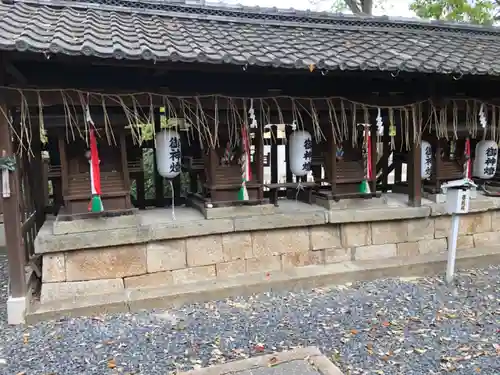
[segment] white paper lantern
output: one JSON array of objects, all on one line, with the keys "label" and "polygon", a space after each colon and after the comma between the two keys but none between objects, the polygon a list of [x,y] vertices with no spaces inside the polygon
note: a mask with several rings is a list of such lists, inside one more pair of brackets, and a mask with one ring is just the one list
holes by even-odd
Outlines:
[{"label": "white paper lantern", "polygon": [[426,141],[422,140],[421,145],[421,178],[423,179],[427,179],[431,176],[432,170],[433,155],[432,151],[432,147],[430,143]]},{"label": "white paper lantern", "polygon": [[173,130],[164,129],[156,134],[156,160],[158,173],[163,177],[170,179],[174,178],[181,173],[181,141],[179,133]]},{"label": "white paper lantern", "polygon": [[498,151],[498,146],[496,142],[491,140],[483,140],[478,142],[475,149],[475,157],[473,165],[473,176],[483,179],[491,179],[495,175],[497,167]]},{"label": "white paper lantern", "polygon": [[311,135],[308,131],[300,130],[292,133],[289,140],[289,144],[290,170],[294,175],[299,177],[307,175],[311,169],[312,155],[312,140]]}]

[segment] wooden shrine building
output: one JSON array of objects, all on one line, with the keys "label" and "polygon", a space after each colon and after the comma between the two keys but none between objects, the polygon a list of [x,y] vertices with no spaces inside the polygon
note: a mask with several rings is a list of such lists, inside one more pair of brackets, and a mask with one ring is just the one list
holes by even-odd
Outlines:
[{"label": "wooden shrine building", "polygon": [[[500,74],[499,29],[473,26],[369,17],[340,16],[331,14],[256,8],[210,6],[179,1],[55,0],[0,0],[0,168],[7,172],[9,192],[3,191],[2,202],[9,259],[10,288],[9,311],[12,316],[24,308],[31,281],[42,279],[40,257],[35,251],[35,239],[48,213],[71,218],[84,218],[91,195],[88,155],[90,130],[95,130],[99,152],[102,201],[106,210],[130,215],[141,209],[190,203],[204,212],[213,207],[277,204],[280,195],[297,196],[312,204],[323,200],[334,202],[346,198],[370,198],[392,190],[408,195],[408,206],[421,206],[422,192],[437,193],[441,182],[464,175],[464,163],[475,155],[473,151],[464,159],[465,146],[483,139],[498,141],[500,114],[496,90]],[[169,186],[156,171],[146,172],[144,155],[154,151],[158,138],[145,135],[148,125],[151,135],[166,131],[178,131],[183,157]],[[267,124],[286,124],[287,141],[300,131],[304,139],[296,170],[291,167],[297,151],[288,145],[286,181],[278,181],[276,128]],[[429,141],[429,175],[423,179],[421,157],[422,139]],[[249,199],[237,201],[244,178]],[[271,180],[264,179],[264,165],[270,165]],[[479,111],[489,120],[485,128],[479,120]],[[408,167],[407,179],[402,178],[402,164]],[[148,186],[152,187],[156,195],[146,197]],[[358,190],[364,182],[370,193]],[[270,146],[270,156],[264,154],[264,146]],[[394,184],[387,178],[394,171]]]}]

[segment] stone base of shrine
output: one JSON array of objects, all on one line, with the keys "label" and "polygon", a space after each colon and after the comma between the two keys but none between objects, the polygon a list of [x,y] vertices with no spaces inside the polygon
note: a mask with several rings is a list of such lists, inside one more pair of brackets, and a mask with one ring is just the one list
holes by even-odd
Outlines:
[{"label": "stone base of shrine", "polygon": [[[127,227],[122,220],[116,230],[96,221],[94,229],[87,221],[79,233],[54,234],[54,220],[47,220],[36,239],[36,252],[43,255],[42,284],[40,302],[35,308],[41,311],[86,300],[99,301],[105,306],[114,295],[129,301],[131,294],[144,293],[160,296],[193,288],[199,290],[196,298],[180,299],[186,303],[216,295],[198,289],[247,280],[251,284],[259,279],[264,288],[275,288],[270,280],[278,280],[280,286],[286,288],[295,286],[293,278],[284,283],[283,277],[307,273],[311,285],[316,285],[314,274],[318,274],[318,283],[335,282],[335,278],[325,278],[325,273],[341,269],[352,271],[351,279],[367,279],[363,264],[375,264],[383,268],[395,261],[399,270],[409,272],[405,265],[410,266],[417,262],[425,274],[426,261],[444,261],[450,227],[450,217],[445,214],[444,206],[426,200],[422,207],[412,208],[407,206],[403,196],[388,195],[363,208],[360,201],[339,210],[327,210],[321,207],[294,201],[282,201],[276,212],[259,215],[206,220],[197,210],[190,208],[176,208],[176,221],[172,220],[171,209],[157,209],[138,212],[136,222]],[[458,242],[459,256],[467,258],[470,265],[474,265],[475,254],[484,261],[484,252],[500,256],[500,250],[487,247],[500,243],[500,199],[478,196],[471,204],[471,213],[461,216]],[[225,289],[227,293],[241,293],[242,288]],[[120,309],[131,305],[120,300]],[[151,306],[137,302],[136,308]],[[384,276],[383,272],[374,272],[375,277]],[[248,292],[257,291],[249,287]]]},{"label": "stone base of shrine", "polygon": [[230,218],[252,216],[266,215],[279,213],[279,210],[272,204],[266,203],[262,204],[248,205],[243,204],[236,206],[218,207],[214,207],[199,197],[195,196],[190,196],[187,201],[187,205],[199,211],[205,219],[215,219]]}]

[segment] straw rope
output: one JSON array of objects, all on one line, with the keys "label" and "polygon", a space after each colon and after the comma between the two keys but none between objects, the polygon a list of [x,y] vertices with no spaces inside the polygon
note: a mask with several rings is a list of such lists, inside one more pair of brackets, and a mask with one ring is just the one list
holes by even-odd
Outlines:
[{"label": "straw rope", "polygon": [[[19,95],[18,113],[14,120],[0,105],[0,116],[4,116],[12,130],[13,135],[20,146],[20,153],[27,152],[32,155],[31,146],[34,128],[31,122],[32,116],[26,95],[37,96],[36,112],[38,116],[38,128],[45,133],[44,112],[45,104],[43,98],[45,94],[60,95],[65,121],[66,140],[73,140],[79,138],[86,139],[88,130],[82,115],[86,103],[99,103],[103,113],[103,124],[106,141],[110,144],[116,144],[116,139],[110,119],[109,107],[117,107],[121,109],[130,129],[135,144],[140,144],[144,141],[141,128],[146,124],[153,124],[155,106],[164,106],[166,118],[182,118],[190,125],[189,142],[195,139],[199,141],[202,149],[219,147],[218,128],[227,125],[231,147],[241,142],[238,128],[249,120],[247,109],[251,107],[255,110],[260,130],[259,135],[263,137],[265,125],[269,124],[271,110],[276,112],[280,123],[284,122],[284,105],[291,109],[292,122],[300,129],[311,128],[314,139],[318,143],[326,140],[325,130],[329,127],[337,145],[348,139],[357,147],[356,127],[360,123],[370,123],[370,110],[374,115],[380,110],[387,110],[389,118],[385,125],[392,129],[397,129],[397,136],[391,134],[390,140],[392,149],[396,148],[396,139],[400,140],[401,149],[409,149],[412,143],[419,142],[422,131],[435,132],[438,138],[457,139],[459,122],[464,123],[467,131],[472,138],[477,137],[479,121],[479,109],[483,108],[486,118],[490,119],[487,130],[495,141],[499,141],[500,133],[497,128],[500,124],[499,118],[500,106],[475,99],[452,98],[437,104],[430,99],[391,106],[358,102],[342,97],[309,98],[285,96],[276,96],[253,98],[215,95],[180,96],[146,92],[112,94],[74,89],[23,89],[0,86],[0,89],[11,91]],[[459,120],[459,103],[464,109],[465,120]],[[324,108],[326,116],[316,109],[320,106]],[[147,105],[141,104],[139,99],[147,98]],[[207,100],[211,105],[201,103]],[[225,104],[225,108],[221,110],[221,104]],[[448,114],[451,120],[449,127]]]}]

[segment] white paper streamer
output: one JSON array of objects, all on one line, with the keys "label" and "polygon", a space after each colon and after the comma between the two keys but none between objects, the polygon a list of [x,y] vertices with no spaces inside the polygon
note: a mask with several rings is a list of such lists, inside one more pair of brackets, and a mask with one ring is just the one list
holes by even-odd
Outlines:
[{"label": "white paper streamer", "polygon": [[9,177],[9,171],[6,169],[2,169],[2,197],[5,198],[10,198],[11,194],[10,188]]},{"label": "white paper streamer", "polygon": [[487,121],[486,116],[484,109],[484,105],[482,104],[481,103],[479,114],[479,118],[480,124],[483,129],[485,129],[487,125]]},{"label": "white paper streamer", "polygon": [[257,123],[256,119],[255,114],[253,103],[253,99],[251,99],[250,106],[250,108],[248,112],[249,113],[249,117],[251,121],[250,124],[250,128],[257,128]]},{"label": "white paper streamer", "polygon": [[384,129],[383,122],[381,114],[381,111],[379,107],[377,114],[376,120],[377,134],[379,135],[383,135]]}]

